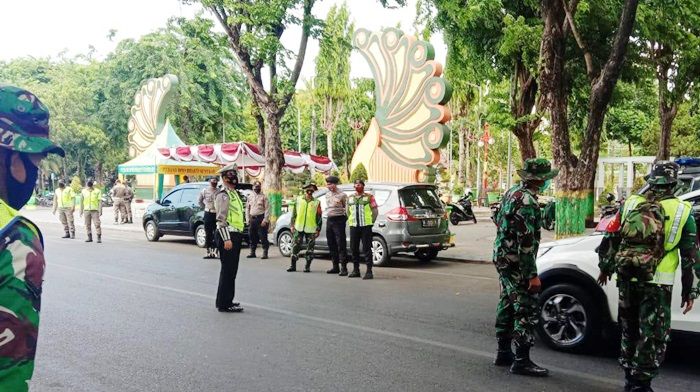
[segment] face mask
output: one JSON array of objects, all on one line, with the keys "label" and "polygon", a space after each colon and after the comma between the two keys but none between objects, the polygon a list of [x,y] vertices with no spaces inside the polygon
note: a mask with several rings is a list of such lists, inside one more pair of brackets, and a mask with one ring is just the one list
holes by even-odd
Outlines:
[{"label": "face mask", "polygon": [[259,187],[255,187],[254,190],[256,193],[260,193],[261,192],[261,188]]},{"label": "face mask", "polygon": [[20,158],[24,165],[26,173],[26,178],[24,183],[17,181],[11,173],[11,169],[12,156],[15,154],[6,154],[5,165],[7,172],[7,198],[8,205],[14,209],[18,210],[22,208],[32,196],[38,175],[38,169],[25,154],[19,154]]},{"label": "face mask", "polygon": [[551,179],[547,180],[546,180],[542,186],[538,189],[539,193],[543,193],[547,190],[548,190],[551,184]]}]

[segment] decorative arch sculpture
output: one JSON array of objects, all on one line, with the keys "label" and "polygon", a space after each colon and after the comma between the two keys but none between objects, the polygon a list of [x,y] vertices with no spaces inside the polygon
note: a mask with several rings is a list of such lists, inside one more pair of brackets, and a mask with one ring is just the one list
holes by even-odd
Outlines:
[{"label": "decorative arch sculpture", "polygon": [[434,181],[436,166],[440,160],[439,149],[445,146],[449,139],[449,128],[444,124],[452,118],[449,109],[445,106],[451,97],[451,85],[441,77],[442,65],[434,60],[434,48],[427,42],[419,40],[414,36],[406,35],[399,29],[387,28],[376,34],[364,29],[356,30],[352,42],[368,62],[375,82],[376,111],[368,130],[356,149],[351,164],[352,171],[361,163],[365,166],[370,181],[421,182]]},{"label": "decorative arch sculpture", "polygon": [[153,143],[155,139],[164,129],[166,122],[165,112],[168,105],[171,101],[176,90],[174,87],[179,83],[177,76],[171,74],[167,74],[162,77],[149,79],[144,82],[139,90],[134,97],[134,104],[131,109],[131,115],[127,125],[128,129],[129,156],[133,158],[143,152]]}]

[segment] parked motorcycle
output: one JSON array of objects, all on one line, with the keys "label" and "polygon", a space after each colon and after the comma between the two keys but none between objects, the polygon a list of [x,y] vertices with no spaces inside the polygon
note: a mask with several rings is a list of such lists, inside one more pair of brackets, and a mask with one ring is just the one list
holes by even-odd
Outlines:
[{"label": "parked motorcycle", "polygon": [[471,192],[465,195],[455,203],[450,203],[451,210],[449,218],[450,222],[454,225],[458,225],[462,221],[467,221],[472,220],[476,225],[477,220],[473,212],[471,198]]},{"label": "parked motorcycle", "polygon": [[611,221],[614,219],[621,207],[624,203],[624,199],[615,200],[615,196],[609,192],[606,196],[606,200],[610,203],[601,207],[601,215],[600,220],[596,227],[595,231],[601,232],[605,231]]}]

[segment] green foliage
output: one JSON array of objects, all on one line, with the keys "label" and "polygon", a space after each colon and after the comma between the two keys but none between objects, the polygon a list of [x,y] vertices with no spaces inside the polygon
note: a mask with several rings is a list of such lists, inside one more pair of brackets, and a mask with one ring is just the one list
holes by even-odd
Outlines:
[{"label": "green foliage", "polygon": [[312,181],[317,187],[321,187],[325,186],[326,182],[325,179],[326,177],[327,176],[320,172],[316,172],[313,176]]},{"label": "green foliage", "polygon": [[366,181],[368,179],[368,175],[366,169],[362,163],[360,163],[352,172],[350,177],[349,180],[350,183],[355,183],[353,182],[359,179]]},{"label": "green foliage", "polygon": [[80,178],[81,177],[75,176],[74,175],[70,183],[70,187],[74,192],[78,193],[80,192],[82,188],[82,184]]}]

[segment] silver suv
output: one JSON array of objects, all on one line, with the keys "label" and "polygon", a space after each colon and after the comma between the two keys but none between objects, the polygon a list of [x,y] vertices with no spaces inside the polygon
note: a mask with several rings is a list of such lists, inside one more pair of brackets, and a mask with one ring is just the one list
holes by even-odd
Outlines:
[{"label": "silver suv", "polygon": [[[439,198],[436,186],[420,184],[376,183],[367,183],[365,189],[367,193],[373,194],[379,207],[379,215],[373,227],[373,236],[372,249],[374,265],[381,266],[388,264],[392,256],[402,253],[412,253],[422,261],[427,262],[435,258],[440,250],[444,250],[454,245],[451,239],[445,207]],[[292,238],[290,227],[291,213],[287,212],[279,218],[273,232],[273,240],[284,257],[291,256]],[[327,188],[322,188],[313,195],[320,200],[323,212],[323,227],[320,235],[316,242],[316,253],[328,253],[328,246],[326,236],[326,198]],[[355,192],[352,184],[338,185],[339,190],[349,195]],[[347,233],[348,255],[350,243],[348,228]]]}]

